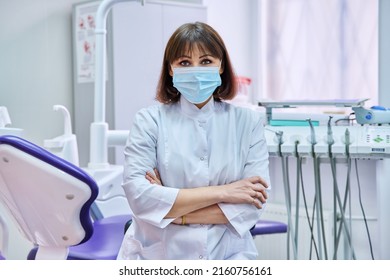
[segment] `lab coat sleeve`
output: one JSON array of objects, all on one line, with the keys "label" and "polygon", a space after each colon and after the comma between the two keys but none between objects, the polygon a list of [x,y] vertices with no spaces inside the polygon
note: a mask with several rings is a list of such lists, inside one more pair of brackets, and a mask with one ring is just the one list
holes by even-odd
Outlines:
[{"label": "lab coat sleeve", "polygon": [[[264,134],[264,128],[261,116],[257,112],[253,112],[252,117],[253,124],[250,139],[249,150],[246,162],[244,167],[242,179],[254,176],[261,176],[268,184],[267,194],[271,188],[269,172],[269,158],[268,149]],[[265,207],[265,203],[262,209],[258,209],[254,206],[249,204],[219,204],[220,207],[229,221],[229,228],[242,237],[247,232],[255,225],[260,218],[261,214]]]},{"label": "lab coat sleeve", "polygon": [[165,186],[151,184],[145,177],[146,171],[152,171],[157,165],[157,159],[156,150],[158,138],[159,120],[159,106],[153,106],[139,111],[136,115],[126,143],[124,154],[125,155],[123,183],[123,187],[134,216],[146,222],[161,228],[165,227],[174,220],[164,218],[171,208],[177,196],[179,190]]}]

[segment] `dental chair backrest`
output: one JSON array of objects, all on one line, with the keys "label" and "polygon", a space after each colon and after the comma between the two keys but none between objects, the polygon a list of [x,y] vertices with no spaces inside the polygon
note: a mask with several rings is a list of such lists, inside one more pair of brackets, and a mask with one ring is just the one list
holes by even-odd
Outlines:
[{"label": "dental chair backrest", "polygon": [[67,259],[69,246],[80,244],[86,241],[92,236],[93,230],[92,221],[89,213],[91,205],[98,195],[98,187],[93,179],[78,167],[54,155],[43,148],[16,136],[0,136],[0,201],[9,212],[22,234],[38,248],[36,259]]}]

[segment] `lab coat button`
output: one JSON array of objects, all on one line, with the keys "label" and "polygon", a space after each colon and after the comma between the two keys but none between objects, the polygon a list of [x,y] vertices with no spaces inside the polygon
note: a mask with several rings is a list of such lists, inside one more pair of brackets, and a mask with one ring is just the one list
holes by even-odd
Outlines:
[{"label": "lab coat button", "polygon": [[204,157],[201,157],[200,160],[203,161],[204,159]]},{"label": "lab coat button", "polygon": [[203,259],[203,256],[201,255],[200,254],[199,259]]}]

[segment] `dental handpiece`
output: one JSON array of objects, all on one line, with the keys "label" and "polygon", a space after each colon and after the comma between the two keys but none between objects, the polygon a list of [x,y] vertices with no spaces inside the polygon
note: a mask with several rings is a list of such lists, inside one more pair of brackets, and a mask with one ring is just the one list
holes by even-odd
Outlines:
[{"label": "dental handpiece", "polygon": [[314,127],[310,118],[306,120],[309,122],[311,133],[311,144],[314,145],[317,143],[316,140],[315,134]]},{"label": "dental handpiece", "polygon": [[350,145],[350,133],[348,129],[348,127],[345,132],[345,145],[348,146]]},{"label": "dental handpiece", "polygon": [[278,144],[283,144],[283,131],[276,131],[275,133],[277,137],[278,141]]},{"label": "dental handpiece", "polygon": [[345,132],[345,142],[346,150],[346,154],[349,155],[349,151],[350,139],[350,133],[348,129],[348,127]]},{"label": "dental handpiece", "polygon": [[270,129],[268,128],[264,128],[267,130],[271,132],[275,133],[276,136],[278,141],[278,144],[283,144],[283,131]]},{"label": "dental handpiece", "polygon": [[334,144],[333,132],[332,131],[331,122],[332,116],[329,116],[329,118],[327,126],[327,141],[329,145],[330,145]]}]

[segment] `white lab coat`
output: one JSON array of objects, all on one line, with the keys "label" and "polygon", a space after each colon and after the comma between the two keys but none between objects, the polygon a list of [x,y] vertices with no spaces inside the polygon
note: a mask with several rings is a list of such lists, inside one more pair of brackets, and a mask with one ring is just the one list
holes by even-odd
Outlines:
[{"label": "white lab coat", "polygon": [[[262,176],[269,184],[268,155],[260,113],[249,109],[241,108],[222,102],[216,102],[212,99],[200,110],[182,97],[178,103],[167,105],[156,105],[140,110],[136,115],[125,149],[124,189],[134,215],[133,222],[125,236],[117,259],[256,259],[257,250],[249,230],[259,219],[262,211],[249,204],[218,204],[229,221],[229,225],[209,225],[195,224],[182,226],[171,223],[173,219],[164,218],[171,208],[177,196],[179,189],[213,185],[222,185],[253,176]],[[150,183],[145,178],[145,173],[156,167],[159,171],[164,187]]]}]

